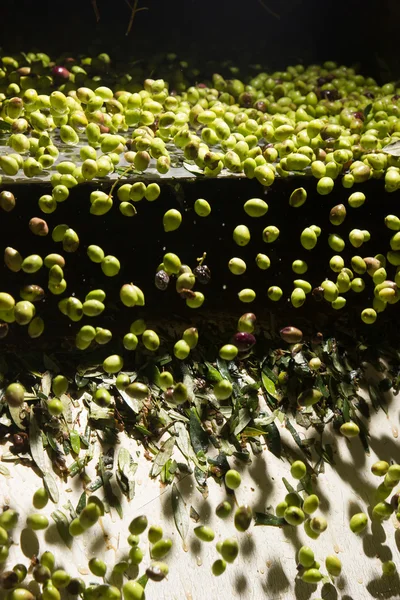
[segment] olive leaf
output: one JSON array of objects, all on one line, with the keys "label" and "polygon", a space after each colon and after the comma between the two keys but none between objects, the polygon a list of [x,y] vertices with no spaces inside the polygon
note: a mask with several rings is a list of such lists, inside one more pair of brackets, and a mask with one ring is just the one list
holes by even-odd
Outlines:
[{"label": "olive leaf", "polygon": [[57,503],[59,500],[59,492],[57,484],[51,472],[50,471],[46,471],[43,477],[43,479],[44,485],[49,496],[54,503]]},{"label": "olive leaf", "polygon": [[173,483],[171,493],[171,501],[175,524],[176,528],[184,543],[186,539],[188,533],[189,525],[189,517],[187,512],[186,505],[175,483]]},{"label": "olive leaf", "polygon": [[158,452],[153,462],[152,468],[150,472],[150,477],[152,478],[156,477],[160,474],[162,469],[167,462],[171,458],[175,443],[175,437],[170,437],[163,443]]},{"label": "olive leaf", "polygon": [[117,481],[122,491],[129,501],[133,499],[135,494],[135,482],[134,478],[139,463],[135,463],[131,455],[127,449],[121,448],[119,452],[117,461],[118,467],[116,474]]},{"label": "olive leaf", "polygon": [[0,474],[7,478],[11,477],[11,475],[9,470],[5,465],[1,465],[0,463]]},{"label": "olive leaf", "polygon": [[65,514],[59,510],[54,511],[50,514],[56,524],[57,530],[62,540],[63,540],[67,547],[71,547],[73,539],[69,531],[69,523],[67,518]]},{"label": "olive leaf", "polygon": [[278,517],[268,512],[264,513],[256,512],[254,515],[254,522],[255,526],[269,526],[282,527],[288,524],[283,517]]},{"label": "olive leaf", "polygon": [[0,120],[0,131],[10,132],[12,129],[10,123],[7,122],[1,119]]},{"label": "olive leaf", "polygon": [[81,445],[81,442],[79,434],[75,430],[71,430],[70,433],[70,442],[72,450],[75,454],[79,454],[80,449]]},{"label": "olive leaf", "polygon": [[384,152],[388,154],[396,157],[400,156],[400,140],[388,144],[388,145],[382,148],[382,152]]}]

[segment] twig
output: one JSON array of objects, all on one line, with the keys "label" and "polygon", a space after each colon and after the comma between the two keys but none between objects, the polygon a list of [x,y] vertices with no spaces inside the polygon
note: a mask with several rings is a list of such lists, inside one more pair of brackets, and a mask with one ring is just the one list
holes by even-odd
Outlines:
[{"label": "twig", "polygon": [[111,188],[109,193],[109,197],[112,198],[112,194],[116,186],[122,178],[130,172],[136,169],[134,167],[132,164],[131,166],[127,167],[123,172],[113,184]]},{"label": "twig", "polygon": [[267,6],[263,1],[264,0],[258,0],[259,4],[270,14],[275,18],[279,20],[280,20],[280,16]]},{"label": "twig", "polygon": [[134,18],[137,10],[139,0],[135,0],[134,3],[133,7],[131,11],[131,14],[127,30],[125,35],[128,36],[131,30],[133,23]]},{"label": "twig", "polygon": [[97,23],[98,22],[100,21],[100,15],[97,4],[97,0],[91,0],[91,1],[95,15]]}]

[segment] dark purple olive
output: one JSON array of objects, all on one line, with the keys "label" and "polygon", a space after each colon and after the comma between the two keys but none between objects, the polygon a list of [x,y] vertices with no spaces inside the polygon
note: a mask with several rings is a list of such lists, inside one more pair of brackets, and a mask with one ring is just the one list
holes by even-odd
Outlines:
[{"label": "dark purple olive", "polygon": [[70,72],[65,67],[61,66],[54,66],[51,71],[53,76],[58,79],[61,80],[68,80],[70,76]]},{"label": "dark purple olive", "polygon": [[9,590],[17,586],[18,582],[18,574],[13,571],[5,571],[1,574],[0,579],[0,589]]},{"label": "dark purple olive", "polygon": [[322,301],[324,296],[324,290],[320,285],[312,290],[312,295],[315,301]]},{"label": "dark purple olive", "polygon": [[399,502],[400,498],[400,494],[398,492],[391,497],[390,502],[393,509],[397,512],[398,510]]},{"label": "dark purple olive", "polygon": [[209,268],[205,265],[198,265],[193,271],[194,274],[199,283],[204,285],[208,284],[211,278],[211,273]]},{"label": "dark purple olive", "polygon": [[364,91],[364,95],[368,98],[370,99],[374,99],[375,98],[375,94],[369,91]]},{"label": "dark purple olive", "polygon": [[238,350],[242,352],[247,351],[253,347],[256,342],[255,336],[250,333],[244,332],[237,332],[233,337],[233,343],[238,349]]},{"label": "dark purple olive", "polygon": [[280,337],[286,342],[291,344],[295,344],[301,342],[302,340],[303,335],[302,331],[295,327],[291,326],[287,326],[280,330]]},{"label": "dark purple olive", "polygon": [[155,278],[155,285],[158,289],[163,291],[167,289],[170,280],[169,275],[163,270],[161,270],[156,273]]}]

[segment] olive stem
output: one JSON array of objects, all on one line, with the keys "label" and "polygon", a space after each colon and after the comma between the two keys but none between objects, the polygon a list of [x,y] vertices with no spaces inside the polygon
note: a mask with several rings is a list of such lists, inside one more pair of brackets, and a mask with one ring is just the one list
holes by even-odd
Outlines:
[{"label": "olive stem", "polygon": [[112,198],[112,194],[116,186],[119,182],[125,175],[135,169],[134,168],[133,166],[128,166],[130,167],[127,167],[113,184],[110,190],[109,194],[109,198]]}]

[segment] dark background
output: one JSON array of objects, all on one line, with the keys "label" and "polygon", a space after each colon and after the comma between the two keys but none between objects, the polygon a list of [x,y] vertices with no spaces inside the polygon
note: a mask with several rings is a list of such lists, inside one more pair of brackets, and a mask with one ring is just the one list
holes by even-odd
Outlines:
[{"label": "dark background", "polygon": [[376,77],[381,81],[400,77],[400,67],[395,43],[398,36],[397,24],[400,20],[400,3],[396,0],[363,1],[359,0],[172,0],[139,0],[139,6],[149,7],[136,15],[130,36],[125,35],[131,12],[126,2],[133,4],[134,0],[96,0],[101,19],[97,24],[91,0],[0,0],[0,44],[4,51],[12,51],[37,49],[54,55],[61,52],[109,52],[114,56],[120,54],[133,56],[142,59],[161,52],[175,52],[201,66],[210,58],[219,61],[230,59],[242,65],[257,61],[275,70],[299,62],[320,62],[328,59],[351,65],[358,62],[361,71]]}]

